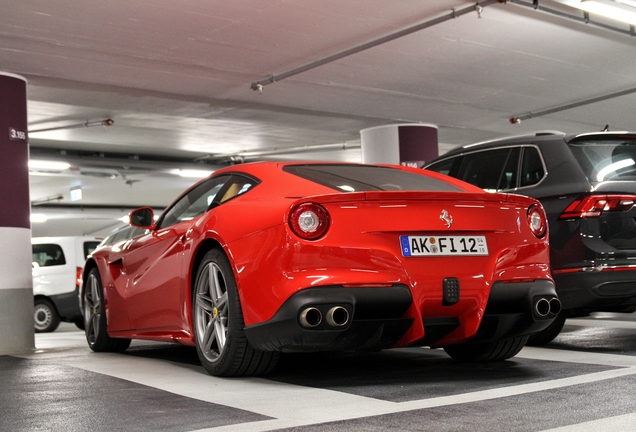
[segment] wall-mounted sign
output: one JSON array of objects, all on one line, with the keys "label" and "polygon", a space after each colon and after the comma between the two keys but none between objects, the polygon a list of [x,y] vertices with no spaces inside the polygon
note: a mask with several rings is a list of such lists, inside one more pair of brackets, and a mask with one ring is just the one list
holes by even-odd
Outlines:
[{"label": "wall-mounted sign", "polygon": [[27,135],[26,131],[17,130],[17,129],[9,127],[9,140],[14,141],[26,141],[27,139]]}]

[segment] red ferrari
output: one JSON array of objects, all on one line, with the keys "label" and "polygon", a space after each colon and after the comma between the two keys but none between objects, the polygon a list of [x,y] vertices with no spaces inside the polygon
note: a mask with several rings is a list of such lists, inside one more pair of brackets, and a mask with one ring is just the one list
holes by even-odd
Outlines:
[{"label": "red ferrari", "polygon": [[442,347],[452,357],[461,361],[503,360],[518,354],[529,336],[549,326],[560,309],[549,267],[549,248],[545,213],[537,200],[519,195],[486,193],[482,189],[438,173],[405,167],[334,163],[267,162],[231,166],[218,171],[187,190],[155,221],[151,208],[140,208],[130,213],[131,226],[145,229],[141,235],[99,247],[86,261],[80,295],[88,344],[93,351],[123,351],[133,339],[171,341],[196,347],[201,363],[210,374],[220,376],[259,375],[273,369],[281,352],[343,350],[367,350],[411,346]]}]

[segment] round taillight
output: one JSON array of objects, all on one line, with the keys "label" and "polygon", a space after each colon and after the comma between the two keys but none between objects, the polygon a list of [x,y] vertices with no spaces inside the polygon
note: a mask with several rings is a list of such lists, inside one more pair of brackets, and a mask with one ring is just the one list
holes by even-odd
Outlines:
[{"label": "round taillight", "polygon": [[541,207],[535,204],[530,207],[527,214],[527,222],[529,227],[531,231],[536,237],[541,238],[546,234],[547,230],[547,222],[545,214]]},{"label": "round taillight", "polygon": [[300,237],[306,240],[315,240],[323,236],[329,227],[330,220],[328,212],[320,205],[313,203],[304,203],[299,205],[292,210],[289,218],[289,222],[293,232]]}]

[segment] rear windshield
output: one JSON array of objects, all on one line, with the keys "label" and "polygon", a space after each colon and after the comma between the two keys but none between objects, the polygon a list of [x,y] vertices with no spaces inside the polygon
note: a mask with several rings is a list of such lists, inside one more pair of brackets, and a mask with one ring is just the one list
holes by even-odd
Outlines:
[{"label": "rear windshield", "polygon": [[314,182],[334,189],[341,192],[374,191],[382,190],[387,191],[399,191],[403,190],[414,191],[438,191],[459,192],[463,191],[455,186],[440,180],[395,168],[364,165],[341,165],[337,164],[319,165],[291,165],[283,167],[284,171]]},{"label": "rear windshield", "polygon": [[101,243],[98,241],[87,241],[83,243],[84,260],[85,259],[97,248],[97,246]]},{"label": "rear windshield", "polygon": [[66,263],[65,257],[61,247],[57,244],[32,244],[32,262],[34,267],[44,267],[65,265]]},{"label": "rear windshield", "polygon": [[617,137],[612,137],[612,139],[581,139],[580,137],[568,144],[572,152],[586,175],[591,182],[599,182],[611,180],[636,180],[636,137],[628,137],[624,139]]}]

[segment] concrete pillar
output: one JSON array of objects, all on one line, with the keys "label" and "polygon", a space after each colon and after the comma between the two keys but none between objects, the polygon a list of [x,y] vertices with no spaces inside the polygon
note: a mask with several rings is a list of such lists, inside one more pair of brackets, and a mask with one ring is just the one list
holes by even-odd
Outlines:
[{"label": "concrete pillar", "polygon": [[437,126],[428,124],[395,124],[369,128],[361,131],[361,144],[362,162],[372,164],[398,164],[417,167],[421,167],[425,163],[439,156]]},{"label": "concrete pillar", "polygon": [[19,76],[0,72],[0,355],[29,351],[34,349],[33,299],[31,265],[31,237],[28,163],[29,155],[27,129],[27,115],[26,80]]}]

